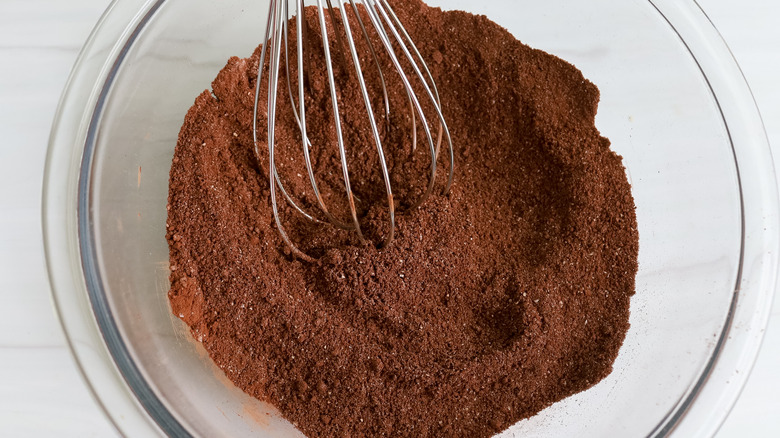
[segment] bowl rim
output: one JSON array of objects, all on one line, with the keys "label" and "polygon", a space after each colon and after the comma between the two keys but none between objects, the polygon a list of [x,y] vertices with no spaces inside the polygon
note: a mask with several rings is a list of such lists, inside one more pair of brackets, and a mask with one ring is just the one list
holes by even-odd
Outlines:
[{"label": "bowl rim", "polygon": [[[184,426],[168,411],[146,382],[127,352],[102,293],[99,270],[91,256],[93,235],[88,219],[91,157],[102,106],[123,59],[136,37],[166,0],[114,0],[101,17],[81,50],[62,94],[52,126],[46,160],[42,201],[42,227],[47,269],[54,305],[69,347],[78,369],[93,397],[115,428],[122,434],[191,436]],[[776,287],[780,246],[780,219],[777,184],[765,130],[751,91],[733,55],[713,24],[695,1],[647,0],[677,35],[698,66],[721,113],[733,151],[738,177],[742,218],[742,238],[740,266],[730,310],[712,356],[697,379],[648,436],[711,436],[715,434],[735,403],[748,377],[759,351]],[[740,162],[752,164],[751,172],[741,172]]]}]

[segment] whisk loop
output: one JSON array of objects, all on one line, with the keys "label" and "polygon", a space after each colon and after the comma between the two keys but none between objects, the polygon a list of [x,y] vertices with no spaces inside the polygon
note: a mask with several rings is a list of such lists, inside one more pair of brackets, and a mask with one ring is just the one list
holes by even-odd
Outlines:
[{"label": "whisk loop", "polygon": [[[389,228],[380,247],[388,246],[394,238],[396,209],[385,152],[352,30],[352,24],[357,23],[357,32],[365,41],[380,81],[382,90],[383,114],[389,124],[391,112],[386,81],[377,50],[384,50],[394,70],[398,73],[408,100],[412,130],[412,151],[416,150],[418,120],[422,127],[431,158],[430,176],[427,188],[423,195],[412,204],[410,210],[418,207],[433,193],[442,139],[446,142],[448,153],[448,177],[444,189],[445,194],[451,188],[454,170],[454,157],[451,137],[442,113],[439,94],[428,66],[397,16],[386,0],[364,0],[360,3],[368,16],[367,24],[359,11],[356,0],[335,0],[336,7],[329,1],[316,0],[316,10],[322,41],[322,47],[344,186],[350,216],[346,221],[336,217],[327,206],[316,179],[310,153],[313,146],[307,135],[307,124],[305,103],[306,91],[310,87],[311,51],[310,37],[313,31],[305,18],[303,0],[295,0],[297,83],[297,109],[290,74],[290,52],[288,42],[288,23],[290,0],[271,0],[265,36],[259,63],[254,102],[253,135],[256,155],[260,156],[258,137],[258,106],[266,57],[270,56],[267,103],[267,135],[270,194],[274,219],[281,237],[296,257],[308,261],[315,260],[295,245],[285,231],[279,212],[277,189],[292,208],[308,220],[355,232],[361,242],[367,242],[358,217],[357,200],[350,179],[333,60],[325,14],[329,15],[337,59],[346,75],[354,73],[365,108],[386,194]],[[295,201],[282,182],[275,161],[277,101],[282,48],[284,50],[286,79],[293,115],[300,131],[306,171],[319,212],[314,214]],[[425,111],[402,65],[402,58],[411,70],[409,74],[417,78],[435,114],[433,120],[439,123],[435,141]],[[381,48],[375,48],[369,36],[370,28],[375,32],[381,43]],[[349,3],[355,17],[354,23],[348,18],[345,3]],[[350,60],[353,67],[352,73],[347,67]]]}]

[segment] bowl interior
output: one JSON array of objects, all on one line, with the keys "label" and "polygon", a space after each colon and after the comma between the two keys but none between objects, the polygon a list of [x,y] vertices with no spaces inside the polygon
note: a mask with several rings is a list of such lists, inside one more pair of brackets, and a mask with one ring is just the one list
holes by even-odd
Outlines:
[{"label": "bowl interior", "polygon": [[[574,63],[602,92],[596,125],[624,159],[636,202],[640,236],[640,262],[636,295],[632,300],[631,327],[611,375],[593,388],[555,404],[535,417],[516,424],[507,435],[558,436],[650,435],[673,414],[684,397],[698,381],[714,352],[731,304],[740,264],[741,222],[739,185],[732,147],[719,108],[700,69],[676,33],[649,2],[619,0],[519,2],[513,0],[475,1],[435,0],[433,5],[483,14],[502,25],[523,42]],[[215,367],[181,321],[172,314],[168,302],[168,249],[165,237],[168,173],[180,125],[195,97],[208,86],[230,55],[249,56],[264,34],[268,2],[167,0],[145,21],[119,58],[115,74],[106,86],[106,99],[92,116],[94,149],[84,162],[90,173],[86,196],[89,214],[81,218],[94,235],[88,253],[95,258],[100,276],[90,287],[105,298],[118,332],[129,355],[167,413],[192,434],[202,436],[295,436],[300,433],[270,406],[243,394]]]}]

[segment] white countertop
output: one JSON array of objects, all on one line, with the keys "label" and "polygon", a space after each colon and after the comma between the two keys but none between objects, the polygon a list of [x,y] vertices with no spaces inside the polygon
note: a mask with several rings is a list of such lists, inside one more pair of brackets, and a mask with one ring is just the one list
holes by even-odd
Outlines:
[{"label": "white countertop", "polygon": [[[109,0],[0,0],[0,7],[0,216],[0,436],[25,437],[55,436],[62,437],[112,437],[117,435],[90,396],[76,369],[51,305],[44,261],[41,231],[40,197],[44,162],[49,131],[60,94],[79,50]],[[770,143],[780,145],[780,25],[780,2],[773,0],[699,0],[701,5],[729,43],[752,88],[765,122]],[[779,437],[780,430],[780,299],[776,299],[760,357],[741,396],[717,437]],[[775,165],[780,164],[780,147],[775,146]]]}]

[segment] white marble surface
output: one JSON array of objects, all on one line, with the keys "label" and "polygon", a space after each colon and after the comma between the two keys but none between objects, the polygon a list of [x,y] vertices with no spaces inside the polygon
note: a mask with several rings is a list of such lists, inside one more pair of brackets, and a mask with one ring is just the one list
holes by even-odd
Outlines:
[{"label": "white marble surface", "polygon": [[[79,49],[108,2],[104,0],[0,0],[0,201],[0,436],[19,437],[57,436],[62,437],[109,437],[117,436],[92,399],[75,368],[51,305],[44,264],[40,219],[40,198],[44,160],[50,126],[60,94]],[[721,31],[744,70],[763,115],[770,142],[780,145],[780,81],[776,78],[780,65],[780,2],[772,0],[700,0],[701,5]],[[763,348],[743,394],[718,434],[719,438],[780,436],[780,304],[779,298],[774,305]],[[775,148],[775,164],[780,163],[780,146]]]}]

